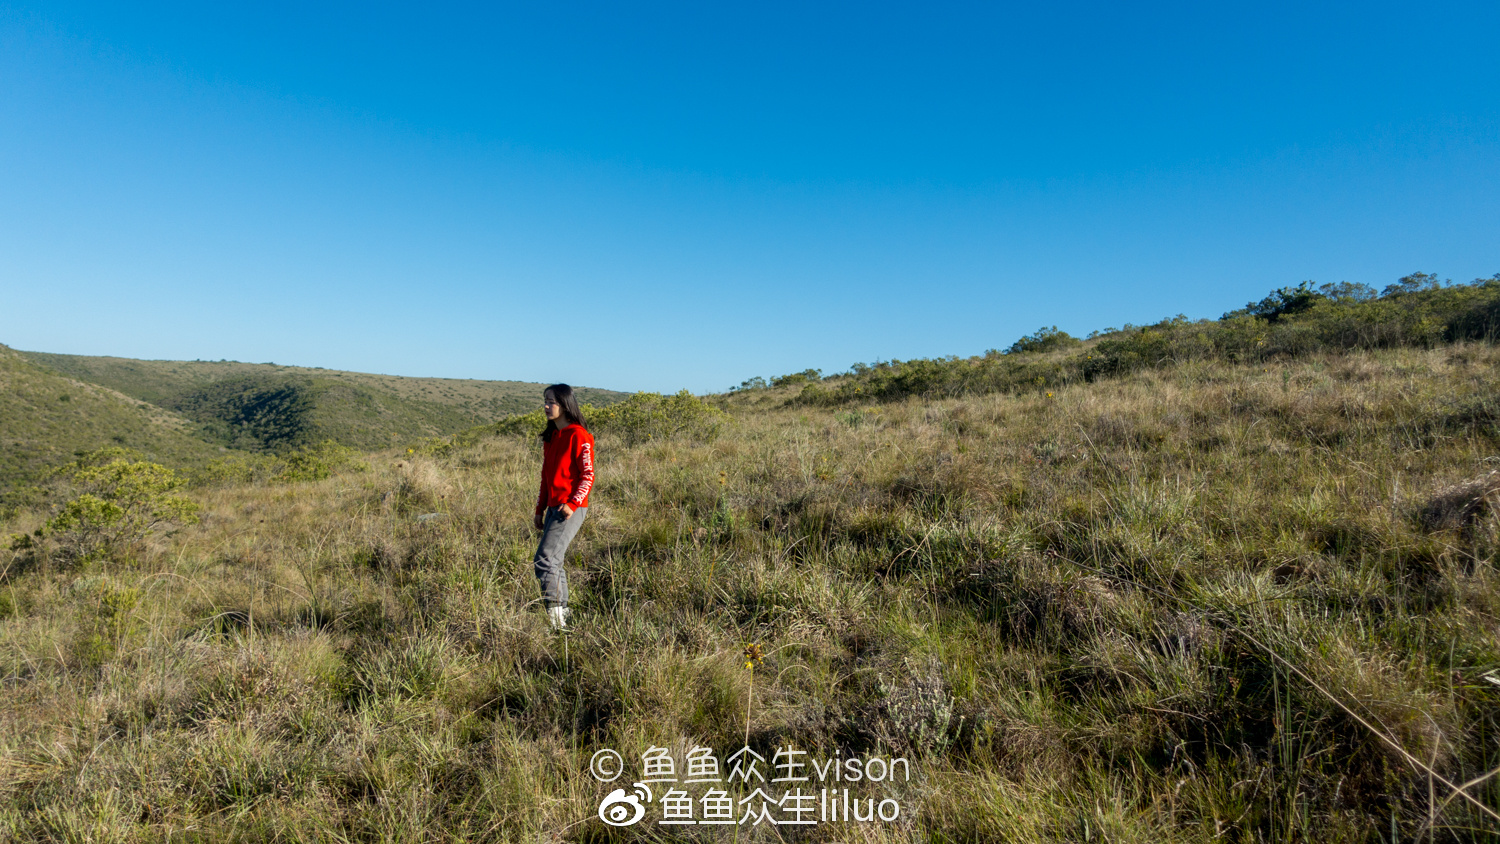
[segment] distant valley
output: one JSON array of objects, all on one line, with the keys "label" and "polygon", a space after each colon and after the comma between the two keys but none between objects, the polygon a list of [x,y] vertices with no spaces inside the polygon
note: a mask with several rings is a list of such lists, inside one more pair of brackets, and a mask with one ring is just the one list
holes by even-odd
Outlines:
[{"label": "distant valley", "polygon": [[[19,351],[0,345],[0,489],[31,477],[82,452],[108,446],[128,447],[171,465],[193,465],[230,451],[281,452],[329,440],[364,451],[389,447],[423,438],[447,435],[535,409],[543,385],[528,382],[406,377],[232,361],[154,361]],[[624,392],[578,387],[579,399],[600,407],[626,397]]]}]

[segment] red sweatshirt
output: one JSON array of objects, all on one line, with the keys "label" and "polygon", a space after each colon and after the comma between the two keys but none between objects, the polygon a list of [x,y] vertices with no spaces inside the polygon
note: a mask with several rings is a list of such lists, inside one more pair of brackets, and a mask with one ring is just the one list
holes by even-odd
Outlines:
[{"label": "red sweatshirt", "polygon": [[541,514],[545,508],[560,506],[565,502],[576,510],[588,506],[588,496],[594,482],[594,437],[580,425],[574,424],[554,433],[550,441],[545,442],[542,475],[536,513]]}]

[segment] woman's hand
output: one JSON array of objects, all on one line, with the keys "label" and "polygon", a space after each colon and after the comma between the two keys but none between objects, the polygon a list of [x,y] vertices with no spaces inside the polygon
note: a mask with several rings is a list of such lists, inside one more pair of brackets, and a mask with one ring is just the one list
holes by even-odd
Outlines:
[{"label": "woman's hand", "polygon": [[571,505],[567,503],[564,503],[557,508],[562,512],[564,521],[568,520],[575,511]]},{"label": "woman's hand", "polygon": [[537,513],[534,517],[534,526],[536,530],[540,531],[544,529],[544,513]]}]

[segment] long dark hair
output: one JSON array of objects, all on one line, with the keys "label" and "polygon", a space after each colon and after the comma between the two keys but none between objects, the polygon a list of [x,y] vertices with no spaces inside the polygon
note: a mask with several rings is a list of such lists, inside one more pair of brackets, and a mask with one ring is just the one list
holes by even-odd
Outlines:
[{"label": "long dark hair", "polygon": [[[572,388],[566,384],[554,384],[544,389],[544,396],[549,391],[561,407],[563,420],[587,430],[587,426],[576,399]],[[549,422],[540,436],[544,442],[548,442],[556,432],[556,428]]]}]

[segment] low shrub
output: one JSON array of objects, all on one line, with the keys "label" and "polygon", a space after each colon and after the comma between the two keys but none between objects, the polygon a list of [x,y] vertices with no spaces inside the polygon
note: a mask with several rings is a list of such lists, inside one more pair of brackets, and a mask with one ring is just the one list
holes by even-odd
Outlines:
[{"label": "low shrub", "polygon": [[192,486],[213,487],[247,483],[266,478],[277,470],[277,461],[268,455],[252,454],[234,454],[211,461],[203,466],[186,470],[184,475]]},{"label": "low shrub", "polygon": [[186,483],[170,469],[154,463],[117,458],[101,465],[88,465],[86,459],[73,464],[65,473],[78,495],[70,500],[46,523],[45,530],[60,546],[67,556],[82,560],[121,554],[138,545],[156,530],[171,523],[188,524],[197,521],[198,504],[174,493]]},{"label": "low shrub", "polygon": [[822,377],[822,370],[810,368],[804,371],[773,377],[770,382],[772,387],[788,386],[819,382]]},{"label": "low shrub", "polygon": [[627,399],[586,415],[592,428],[621,437],[628,445],[680,436],[702,442],[710,441],[717,436],[727,418],[726,412],[702,401],[685,390],[670,396],[646,392],[636,393]]},{"label": "low shrub", "polygon": [[[455,435],[447,440],[455,447],[470,447],[486,437],[497,436],[517,436],[530,438],[539,437],[547,425],[547,420],[541,408],[526,413],[513,415],[492,424],[476,427]],[[600,409],[584,402],[579,408],[588,426],[592,430],[596,416],[600,414]],[[440,449],[436,444],[426,448],[426,453],[437,455],[449,453]],[[421,451],[424,449],[414,447],[414,451]]]},{"label": "low shrub", "polygon": [[937,398],[996,393],[1019,393],[1120,376],[1145,369],[1208,360],[1236,363],[1298,357],[1339,350],[1409,347],[1430,348],[1440,343],[1470,340],[1493,342],[1500,334],[1500,274],[1466,284],[1439,284],[1431,274],[1416,273],[1388,287],[1377,297],[1371,288],[1355,284],[1286,287],[1217,320],[1191,320],[1181,314],[1149,326],[1128,326],[1102,334],[1094,345],[1067,356],[1045,357],[1029,353],[1064,350],[1082,343],[1051,326],[1020,339],[1005,352],[969,358],[947,357],[858,365],[833,388],[810,382],[793,402],[804,405],[825,406],[875,400],[894,401],[910,397]]},{"label": "low shrub", "polygon": [[1033,334],[1021,337],[1006,350],[1006,354],[1038,353],[1054,351],[1079,346],[1083,342],[1054,326],[1042,327]]},{"label": "low shrub", "polygon": [[336,471],[349,468],[360,469],[364,467],[355,460],[359,454],[356,450],[339,444],[331,440],[326,440],[317,445],[305,447],[288,453],[279,459],[279,470],[272,479],[285,483],[320,480],[328,478]]}]

